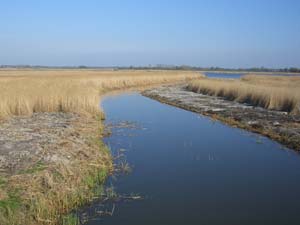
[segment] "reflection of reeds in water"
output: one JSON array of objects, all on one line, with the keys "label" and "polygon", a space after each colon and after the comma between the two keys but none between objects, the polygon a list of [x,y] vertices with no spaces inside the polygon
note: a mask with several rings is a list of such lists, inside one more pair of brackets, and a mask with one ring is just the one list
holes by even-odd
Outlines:
[{"label": "reflection of reeds in water", "polygon": [[91,210],[75,213],[78,215],[74,215],[70,214],[80,223],[73,223],[76,224],[84,224],[91,220],[106,216],[113,216],[116,208],[117,208],[118,204],[122,204],[122,202],[134,201],[143,200],[143,196],[136,194],[124,195],[117,193],[112,185],[106,189],[102,196],[102,200],[100,204],[95,204],[97,205],[93,206],[93,210]]},{"label": "reflection of reeds in water", "polygon": [[113,185],[110,185],[112,186],[106,188],[105,194],[106,198],[103,200],[112,200],[116,198],[118,196]]},{"label": "reflection of reeds in water", "polygon": [[223,97],[229,100],[236,101],[242,103],[247,103],[255,106],[259,106],[264,108],[289,112],[296,114],[300,114],[300,77],[267,76],[257,75],[247,75],[238,80],[220,79],[203,79],[190,82],[188,86],[189,90],[200,93],[215,96]]},{"label": "reflection of reeds in water", "polygon": [[132,169],[129,164],[128,162],[124,161],[123,161],[119,163],[118,167],[119,171],[125,174],[129,174],[132,170]]}]

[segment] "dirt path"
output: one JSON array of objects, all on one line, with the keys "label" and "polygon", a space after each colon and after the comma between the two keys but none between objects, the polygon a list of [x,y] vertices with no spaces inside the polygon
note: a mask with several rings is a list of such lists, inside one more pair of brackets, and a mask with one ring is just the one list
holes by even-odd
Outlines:
[{"label": "dirt path", "polygon": [[225,100],[218,97],[209,96],[187,91],[184,85],[176,86],[164,86],[162,87],[144,91],[143,95],[171,105],[172,105],[191,111],[206,115],[230,125],[259,133],[279,142],[286,146],[295,150],[300,151],[300,116],[295,116],[282,112],[267,110],[262,108]]}]

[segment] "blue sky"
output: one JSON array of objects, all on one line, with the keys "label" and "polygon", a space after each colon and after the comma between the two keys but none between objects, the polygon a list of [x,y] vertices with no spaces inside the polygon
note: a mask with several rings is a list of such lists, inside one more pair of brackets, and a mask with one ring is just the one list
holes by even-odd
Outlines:
[{"label": "blue sky", "polygon": [[283,67],[300,66],[300,0],[171,0],[108,0],[104,1],[98,0],[53,0],[49,1],[31,0],[0,0],[0,64],[25,64],[59,66],[63,65],[114,66],[168,64],[179,65],[183,64],[200,66],[243,67],[263,66],[276,68]]}]

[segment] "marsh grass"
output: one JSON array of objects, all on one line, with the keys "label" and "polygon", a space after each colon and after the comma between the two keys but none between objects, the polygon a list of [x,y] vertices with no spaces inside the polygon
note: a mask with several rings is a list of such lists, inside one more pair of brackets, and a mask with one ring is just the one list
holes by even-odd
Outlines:
[{"label": "marsh grass", "polygon": [[64,216],[62,220],[62,225],[79,225],[80,223],[78,216],[74,214],[69,214],[65,216]]},{"label": "marsh grass", "polygon": [[21,199],[19,193],[18,193],[14,190],[9,190],[5,199],[0,200],[0,219],[1,223],[14,224],[18,224],[14,222],[16,214],[16,212],[20,209],[21,205]]},{"label": "marsh grass", "polygon": [[[84,121],[78,121],[76,125],[87,142],[88,149],[85,153],[84,158],[79,156],[67,164],[63,164],[59,162],[48,164],[39,161],[31,167],[12,176],[0,177],[0,225],[13,225],[26,224],[30,225],[43,224],[77,224],[75,218],[68,215],[71,210],[89,202],[93,200],[96,196],[100,196],[103,191],[103,184],[107,176],[112,170],[112,163],[109,151],[101,140],[102,127],[101,120],[96,120],[93,116],[81,118]],[[84,122],[89,121],[89,126]]]},{"label": "marsh grass", "polygon": [[108,71],[86,70],[0,70],[0,119],[16,115],[30,115],[35,112],[81,112],[94,114],[99,112],[99,99],[101,95],[109,91],[158,84],[183,81],[194,79],[201,75],[192,72],[162,71]]},{"label": "marsh grass", "polygon": [[[60,176],[55,178],[55,175],[48,171],[43,171],[39,173],[35,173],[36,181],[33,180],[27,177],[31,182],[29,183],[25,181],[26,177],[20,177],[10,183],[13,184],[22,190],[22,196],[17,198],[10,197],[2,201],[10,203],[3,208],[0,204],[0,208],[5,209],[6,224],[21,224],[20,221],[26,221],[26,224],[72,224],[73,219],[65,216],[73,209],[91,201],[102,192],[102,185],[108,173],[107,169],[103,168],[95,168],[93,169],[89,167],[84,168],[80,165],[78,172],[74,166],[72,167],[65,167],[65,174],[62,174],[63,169],[57,169]],[[78,174],[75,177],[75,172]],[[26,185],[26,190],[23,189]]]},{"label": "marsh grass", "polygon": [[118,196],[117,191],[116,193],[115,188],[112,184],[111,186],[106,188],[105,193],[106,199],[112,200],[117,198]]},{"label": "marsh grass", "polygon": [[[8,119],[12,116],[25,115],[29,116],[36,112],[74,112],[81,117],[74,125],[76,129],[84,139],[88,147],[84,152],[83,156],[77,155],[69,164],[53,163],[49,164],[39,161],[34,165],[19,173],[6,177],[0,177],[0,225],[13,225],[26,224],[30,225],[43,224],[60,224],[73,225],[78,224],[78,218],[70,213],[73,209],[91,201],[105,192],[102,185],[113,169],[112,160],[109,150],[101,140],[103,132],[102,120],[104,116],[99,107],[99,103],[101,96],[109,91],[160,84],[186,81],[200,77],[200,75],[192,72],[160,71],[110,71],[88,70],[0,70],[0,119]],[[128,164],[122,165],[126,171],[130,169]],[[113,190],[105,194],[114,195]]]},{"label": "marsh grass", "polygon": [[192,91],[208,95],[222,97],[228,100],[235,101],[242,103],[246,103],[255,106],[259,106],[268,109],[282,111],[295,114],[300,114],[300,77],[269,76],[255,75],[247,75],[238,80],[218,79],[209,79],[207,78],[190,82],[187,88]]},{"label": "marsh grass", "polygon": [[43,162],[39,161],[31,167],[25,170],[18,172],[21,174],[31,174],[36,173],[40,171],[45,170],[47,168],[47,164],[46,166]]}]

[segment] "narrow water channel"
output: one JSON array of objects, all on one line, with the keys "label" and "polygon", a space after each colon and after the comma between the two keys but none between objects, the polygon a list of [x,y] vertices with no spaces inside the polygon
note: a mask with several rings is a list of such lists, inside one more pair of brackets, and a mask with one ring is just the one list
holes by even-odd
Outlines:
[{"label": "narrow water channel", "polygon": [[270,140],[251,133],[224,125],[197,114],[163,104],[135,93],[106,98],[102,104],[106,114],[108,124],[124,121],[134,123],[137,127],[116,127],[112,129],[112,135],[104,140],[114,153],[120,149],[125,149],[127,160],[134,170],[128,175],[119,177],[113,181],[117,192],[127,194],[134,193],[143,196],[144,200],[125,202],[117,204],[111,217],[101,217],[88,221],[90,225],[100,224],[107,225],[175,225],[180,224],[197,225],[201,224],[216,225],[278,224],[300,224],[300,158],[298,154],[283,148],[278,144]]}]

